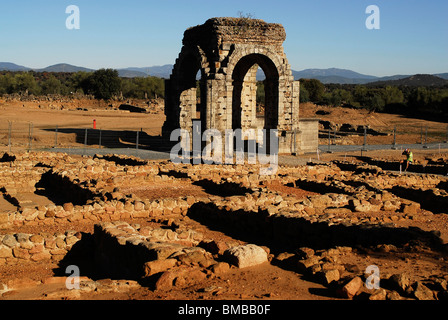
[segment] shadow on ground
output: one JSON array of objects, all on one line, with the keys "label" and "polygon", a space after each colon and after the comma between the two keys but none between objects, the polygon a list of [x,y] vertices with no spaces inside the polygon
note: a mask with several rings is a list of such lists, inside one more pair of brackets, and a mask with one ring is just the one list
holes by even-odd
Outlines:
[{"label": "shadow on ground", "polygon": [[[115,130],[85,129],[86,128],[58,128],[57,132],[63,134],[76,134],[76,143],[83,144],[86,146],[101,146],[107,148],[131,148],[151,150],[163,152],[170,151],[173,146],[178,142],[173,142],[162,136],[154,136],[148,135],[145,131]],[[55,132],[57,129],[45,129],[46,131]]]}]

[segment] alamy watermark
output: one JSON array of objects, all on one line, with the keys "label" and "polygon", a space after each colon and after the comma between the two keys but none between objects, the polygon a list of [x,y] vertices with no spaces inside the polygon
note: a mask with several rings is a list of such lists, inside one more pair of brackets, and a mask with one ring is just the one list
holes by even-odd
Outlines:
[{"label": "alamy watermark", "polygon": [[[245,145],[247,142],[247,164],[254,164],[258,163],[262,165],[270,165],[267,167],[260,167],[260,175],[267,175],[276,174],[278,167],[278,152],[279,148],[277,130],[255,129],[234,129],[236,130],[225,129],[223,138],[221,131],[214,129],[208,129],[203,132],[201,132],[201,121],[193,121],[192,133],[184,129],[175,129],[170,136],[170,141],[179,141],[170,151],[170,160],[175,163],[210,164],[244,164],[246,156]],[[202,149],[203,143],[204,141],[206,146]]]},{"label": "alamy watermark", "polygon": [[365,283],[367,289],[379,289],[380,287],[380,274],[379,267],[375,265],[369,265],[366,269],[364,274],[369,275],[366,280]]},{"label": "alamy watermark", "polygon": [[65,12],[66,14],[70,14],[66,19],[66,20],[65,24],[67,29],[72,30],[74,29],[79,30],[80,28],[80,11],[78,6],[74,5],[70,5],[66,7],[66,11]]},{"label": "alamy watermark", "polygon": [[365,25],[367,29],[371,30],[376,29],[376,30],[380,29],[380,10],[378,6],[376,5],[370,5],[366,8],[365,12],[366,14],[370,14],[367,18],[365,22]]},{"label": "alamy watermark", "polygon": [[68,265],[66,269],[66,274],[71,274],[67,277],[66,282],[66,288],[69,290],[75,289],[79,290],[80,288],[80,284],[79,286],[80,281],[79,279],[80,275],[80,271],[78,266],[74,265]]}]

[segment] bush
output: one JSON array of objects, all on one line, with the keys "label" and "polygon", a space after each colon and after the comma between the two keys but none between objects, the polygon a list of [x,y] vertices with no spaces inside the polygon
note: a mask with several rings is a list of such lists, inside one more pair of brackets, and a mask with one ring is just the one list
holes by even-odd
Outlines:
[{"label": "bush", "polygon": [[309,101],[316,103],[320,102],[322,99],[325,91],[325,87],[319,80],[315,79],[300,79],[301,87],[303,86],[306,90],[308,93]]},{"label": "bush", "polygon": [[164,97],[164,80],[160,78],[149,76],[145,78],[127,78],[122,80],[122,85],[121,89],[124,97],[145,99],[152,98]]},{"label": "bush", "polygon": [[101,69],[94,72],[84,81],[84,92],[94,95],[96,99],[104,99],[106,100],[111,98],[114,96],[119,94],[121,87],[121,80],[118,75],[118,71],[111,69]]}]

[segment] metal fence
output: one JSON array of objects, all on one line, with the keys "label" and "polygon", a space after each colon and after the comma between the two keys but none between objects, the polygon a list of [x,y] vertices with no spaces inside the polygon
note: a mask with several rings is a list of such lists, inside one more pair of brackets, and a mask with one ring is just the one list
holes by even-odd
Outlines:
[{"label": "metal fence", "polygon": [[[359,127],[355,130],[337,130],[330,128],[318,131],[320,140],[319,149],[322,152],[359,151],[397,149],[411,148],[418,149],[444,149],[448,148],[448,126],[445,127],[441,126],[435,127],[421,126],[417,125],[410,127],[384,127],[379,130],[374,130],[366,126]],[[357,142],[347,143],[347,139],[354,139]]]},{"label": "metal fence", "polygon": [[142,128],[116,129],[88,128],[64,126],[36,126],[32,123],[16,122],[0,122],[0,151],[18,152],[19,151],[61,151],[69,153],[85,154],[100,153],[109,153],[113,151],[129,154],[144,153],[149,150],[154,152],[167,153],[170,151],[172,142],[154,133],[161,129],[153,127]]},{"label": "metal fence", "polygon": [[[155,127],[118,129],[71,126],[40,125],[36,126],[31,122],[0,121],[0,151],[16,152],[21,151],[57,151],[80,154],[122,153],[150,157],[169,158],[169,153],[172,147],[176,143],[160,136],[161,127]],[[411,128],[405,127],[382,128],[378,132],[367,127],[359,128],[355,131],[348,131],[329,129],[319,131],[319,152],[332,152],[373,150],[409,148],[448,149],[448,127],[422,127],[417,125]],[[354,143],[347,143],[347,139],[353,139]]]}]

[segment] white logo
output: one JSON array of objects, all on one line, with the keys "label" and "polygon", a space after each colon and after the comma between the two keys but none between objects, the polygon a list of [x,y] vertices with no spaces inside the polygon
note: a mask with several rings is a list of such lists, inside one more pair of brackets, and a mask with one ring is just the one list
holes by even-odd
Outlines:
[{"label": "white logo", "polygon": [[365,273],[366,274],[370,274],[369,278],[368,276],[365,283],[367,289],[379,289],[380,287],[380,274],[378,266],[374,265],[370,265],[366,268]]},{"label": "white logo", "polygon": [[[170,141],[180,141],[171,149],[170,156],[171,161],[178,164],[183,163],[199,164],[203,162],[207,164],[234,164],[234,154],[236,164],[244,164],[244,145],[246,140],[248,145],[247,160],[248,164],[257,164],[257,157],[260,164],[269,164],[269,167],[264,167],[260,168],[260,175],[267,175],[275,174],[278,168],[278,138],[276,129],[269,130],[269,142],[266,141],[267,134],[265,129],[250,129],[246,130],[238,129],[234,130],[226,129],[224,140],[220,131],[216,129],[211,129],[205,130],[201,135],[201,125],[200,121],[193,121],[192,138],[186,129],[175,129],[170,136]],[[201,150],[202,141],[206,142],[204,149]],[[224,161],[223,158],[223,145],[224,147]],[[269,153],[267,146],[269,143]],[[256,149],[258,143],[258,151]]]},{"label": "white logo", "polygon": [[79,280],[80,272],[78,266],[74,265],[68,265],[66,269],[66,274],[72,274],[66,278],[66,288],[69,290],[75,289],[79,289]]},{"label": "white logo", "polygon": [[380,29],[380,11],[378,6],[374,5],[369,5],[366,9],[366,14],[371,14],[367,18],[365,22],[366,28],[370,30],[375,29]]},{"label": "white logo", "polygon": [[67,17],[66,22],[66,28],[70,30],[76,29],[80,29],[80,11],[78,6],[74,5],[68,5],[66,9],[65,14],[71,14]]}]

